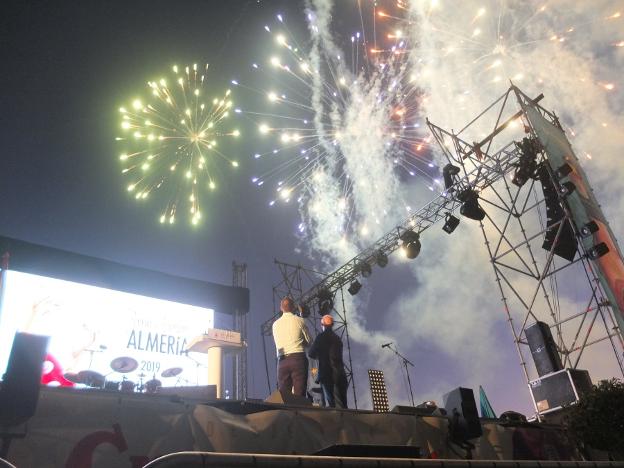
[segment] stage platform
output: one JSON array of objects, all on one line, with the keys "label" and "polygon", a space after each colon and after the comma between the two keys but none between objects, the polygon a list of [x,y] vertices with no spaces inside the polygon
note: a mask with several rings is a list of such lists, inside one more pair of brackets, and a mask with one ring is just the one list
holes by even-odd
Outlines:
[{"label": "stage platform", "polygon": [[[466,451],[448,441],[448,419],[440,416],[424,416],[351,410],[336,410],[306,406],[290,406],[252,401],[241,402],[228,400],[206,401],[170,395],[126,393],[88,389],[47,388],[42,388],[36,415],[24,427],[11,429],[16,437],[12,441],[7,459],[20,468],[41,468],[64,467],[79,468],[140,467],[164,455],[179,452],[213,452],[239,454],[291,455],[313,455],[325,448],[336,445],[383,446],[400,446],[417,448],[423,459],[461,459],[466,456]],[[555,426],[533,424],[506,425],[493,420],[482,420],[483,436],[475,440],[474,459],[487,460],[548,460],[575,461],[578,456],[560,429]],[[233,466],[272,466],[266,465],[231,465]],[[190,466],[218,466],[213,464]]]}]

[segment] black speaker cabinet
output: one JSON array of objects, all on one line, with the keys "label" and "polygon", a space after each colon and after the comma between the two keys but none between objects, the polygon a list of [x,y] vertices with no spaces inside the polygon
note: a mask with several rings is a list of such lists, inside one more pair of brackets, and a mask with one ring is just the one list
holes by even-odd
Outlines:
[{"label": "black speaker cabinet", "polygon": [[539,321],[525,328],[525,334],[539,377],[564,369],[554,340],[549,327],[546,323]]},{"label": "black speaker cabinet", "polygon": [[2,386],[0,390],[0,424],[9,426],[21,424],[34,415],[38,401],[43,367],[49,338],[45,336],[34,335],[25,333],[16,333],[13,343],[6,371],[3,377]]},{"label": "black speaker cabinet", "polygon": [[545,414],[559,409],[563,406],[571,404],[575,402],[584,394],[590,391],[592,387],[592,383],[588,372],[584,370],[572,369],[565,369],[541,377],[529,383],[531,392],[536,403],[539,414]]},{"label": "black speaker cabinet", "polygon": [[482,435],[482,429],[473,392],[473,390],[468,388],[458,387],[443,396],[444,406],[447,412],[447,416],[451,418],[451,426],[452,436],[457,440],[466,440],[476,438]]}]

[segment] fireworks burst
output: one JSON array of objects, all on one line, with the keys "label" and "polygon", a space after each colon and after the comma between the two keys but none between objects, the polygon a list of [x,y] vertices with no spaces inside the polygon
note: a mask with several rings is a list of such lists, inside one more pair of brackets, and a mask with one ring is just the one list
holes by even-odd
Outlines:
[{"label": "fireworks burst", "polygon": [[[271,85],[249,86],[234,80],[233,84],[256,92],[264,101],[263,111],[235,110],[252,121],[263,140],[259,146],[267,145],[253,156],[269,170],[251,179],[257,186],[274,183],[274,195],[269,204],[299,201],[304,222],[299,225],[300,230],[319,222],[319,211],[330,210],[332,228],[344,238],[354,232],[360,237],[376,234],[371,226],[381,224],[381,219],[392,210],[381,196],[378,204],[364,208],[362,202],[370,199],[370,192],[395,192],[402,177],[419,175],[427,179],[432,190],[436,184],[434,175],[436,171],[424,150],[430,141],[421,137],[418,109],[418,92],[414,77],[408,70],[408,44],[394,19],[405,10],[403,2],[387,2],[389,10],[380,10],[375,3],[359,6],[359,21],[354,32],[339,44],[328,34],[327,18],[315,11],[307,11],[308,28],[312,36],[311,43],[301,46],[290,31],[283,16],[277,15],[277,24],[263,28],[270,38],[271,52],[251,66],[257,81]],[[321,190],[332,195],[331,207],[316,197]]]},{"label": "fireworks burst", "polygon": [[230,89],[220,96],[208,97],[205,90],[207,66],[202,70],[195,64],[181,68],[172,66],[173,77],[148,82],[149,98],[145,101],[138,98],[133,100],[130,106],[120,108],[122,137],[116,138],[124,144],[124,151],[119,157],[124,166],[123,171],[131,180],[126,189],[138,200],[148,199],[156,190],[168,200],[160,213],[160,222],[174,224],[179,210],[188,209],[190,221],[195,226],[202,218],[200,201],[205,192],[214,190],[217,186],[218,159],[224,160],[233,167],[238,167],[238,162],[224,155],[218,148],[220,140],[224,137],[238,137],[240,133],[237,129],[226,129],[226,120],[231,114],[232,103]]},{"label": "fireworks burst", "polygon": [[[602,56],[612,56],[620,45],[619,41],[610,40],[601,45],[589,41],[592,29],[602,29],[606,35],[610,29],[617,31],[620,12],[611,10],[610,2],[597,2],[592,6],[570,2],[546,2],[542,3],[515,1],[498,2],[494,4],[473,1],[457,2],[438,0],[410,2],[410,19],[418,26],[410,29],[410,38],[415,46],[411,52],[415,78],[433,102],[423,101],[424,108],[442,110],[433,118],[450,126],[463,125],[461,114],[472,114],[468,102],[487,92],[490,98],[501,94],[511,81],[524,89],[544,90],[551,85],[570,90],[580,82],[611,93],[617,86],[605,77],[587,72],[592,64],[585,58],[591,55],[592,47],[599,49]],[[576,74],[568,75],[563,72],[573,62],[578,62]]]}]

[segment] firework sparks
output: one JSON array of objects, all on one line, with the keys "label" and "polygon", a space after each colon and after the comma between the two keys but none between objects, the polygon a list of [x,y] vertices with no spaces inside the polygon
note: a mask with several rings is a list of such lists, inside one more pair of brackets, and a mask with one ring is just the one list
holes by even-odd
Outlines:
[{"label": "firework sparks", "polygon": [[[396,170],[407,176],[419,176],[427,180],[432,189],[439,184],[433,175],[436,171],[427,156],[428,139],[422,139],[418,110],[419,93],[414,77],[409,73],[407,59],[408,45],[398,19],[405,7],[402,2],[390,2],[395,9],[381,11],[360,9],[361,22],[359,31],[355,31],[340,45],[325,33],[327,27],[313,10],[308,13],[308,28],[312,35],[312,46],[304,50],[290,32],[281,14],[275,26],[264,26],[270,38],[272,52],[251,66],[259,82],[271,82],[271,87],[245,86],[235,80],[233,84],[245,87],[264,97],[265,104],[263,111],[237,110],[253,122],[265,145],[272,141],[274,145],[256,152],[254,157],[269,166],[269,170],[251,179],[254,184],[262,186],[269,182],[275,189],[270,205],[297,200],[303,208],[304,225],[318,225],[324,203],[315,202],[320,191],[333,192],[331,223],[342,243],[349,233],[363,238],[376,233],[370,226],[379,225],[390,209],[381,205],[364,208],[360,201],[384,184],[394,192],[402,175],[396,176]],[[382,26],[376,23],[379,19],[390,24]]]},{"label": "firework sparks", "polygon": [[173,76],[148,82],[149,97],[145,100],[137,98],[132,101],[130,106],[120,108],[122,136],[116,139],[124,145],[124,151],[119,157],[124,167],[122,171],[130,180],[127,189],[138,200],[146,200],[156,191],[168,200],[161,211],[159,219],[161,223],[174,223],[180,210],[187,210],[191,223],[196,226],[202,219],[200,203],[204,194],[217,188],[218,160],[223,160],[232,167],[238,167],[238,162],[224,155],[219,148],[220,140],[225,137],[237,138],[240,134],[239,130],[232,128],[226,129],[226,122],[231,113],[232,103],[230,90],[216,97],[209,97],[205,91],[207,64],[202,71],[195,65],[184,67],[172,66]]}]

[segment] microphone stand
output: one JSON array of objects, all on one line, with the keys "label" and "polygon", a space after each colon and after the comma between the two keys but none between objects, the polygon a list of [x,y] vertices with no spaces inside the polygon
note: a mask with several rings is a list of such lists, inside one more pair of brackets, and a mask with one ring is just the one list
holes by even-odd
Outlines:
[{"label": "microphone stand", "polygon": [[413,363],[406,358],[406,357],[399,353],[395,346],[393,349],[392,344],[388,344],[388,348],[394,352],[396,356],[400,359],[404,367],[407,378],[410,394],[412,406],[415,406],[415,404],[412,387],[408,366],[408,364],[413,367],[415,367]]}]

